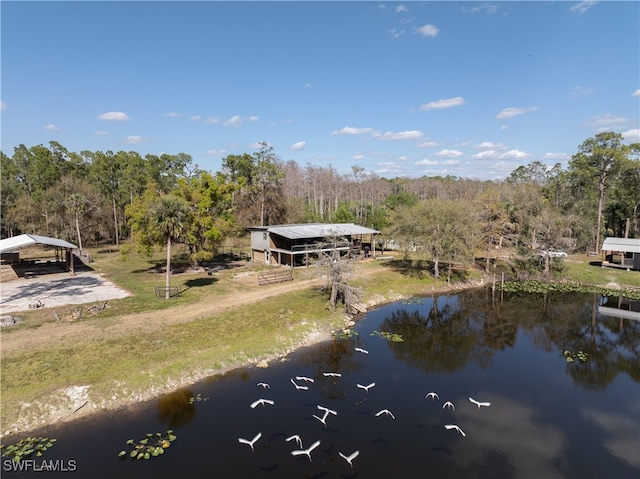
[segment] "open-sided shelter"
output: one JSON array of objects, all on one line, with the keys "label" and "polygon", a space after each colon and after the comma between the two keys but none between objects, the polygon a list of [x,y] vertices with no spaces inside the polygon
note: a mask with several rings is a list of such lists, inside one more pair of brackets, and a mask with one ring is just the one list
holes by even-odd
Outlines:
[{"label": "open-sided shelter", "polygon": [[[77,249],[77,246],[64,240],[50,237],[28,234],[20,235],[0,240],[0,259],[2,275],[0,276],[1,280],[14,279],[19,276],[30,277],[46,269],[53,264],[55,266],[61,266],[65,271],[74,272],[73,250]],[[38,245],[55,249],[55,255],[53,261],[49,255],[47,258],[31,258],[25,259],[20,257],[20,250],[26,248]]]},{"label": "open-sided shelter", "polygon": [[266,226],[257,226],[248,228],[251,233],[251,260],[255,262],[263,262],[267,264],[296,266],[308,264],[310,259],[324,253],[335,251],[344,254],[375,256],[375,235],[381,232],[376,230],[349,223],[323,224],[315,223],[311,224],[297,224]]},{"label": "open-sided shelter", "polygon": [[602,253],[603,257],[602,266],[608,266],[627,269],[628,270],[640,270],[640,238],[630,238],[608,237],[604,241],[602,247]]}]

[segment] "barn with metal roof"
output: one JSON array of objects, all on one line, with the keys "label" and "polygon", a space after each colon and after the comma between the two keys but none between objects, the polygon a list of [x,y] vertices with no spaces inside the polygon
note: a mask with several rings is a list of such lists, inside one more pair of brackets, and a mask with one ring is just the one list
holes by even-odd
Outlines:
[{"label": "barn with metal roof", "polygon": [[263,262],[267,264],[296,266],[308,264],[311,259],[323,253],[337,251],[341,254],[362,255],[375,255],[375,237],[380,231],[364,227],[351,223],[312,223],[308,224],[296,224],[250,227],[251,237],[251,259],[255,262]]}]

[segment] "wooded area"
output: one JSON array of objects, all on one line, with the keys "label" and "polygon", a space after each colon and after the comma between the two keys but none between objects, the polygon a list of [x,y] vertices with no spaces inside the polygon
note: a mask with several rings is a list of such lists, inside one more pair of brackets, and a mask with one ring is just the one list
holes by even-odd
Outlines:
[{"label": "wooded area", "polygon": [[437,275],[439,260],[467,262],[479,251],[485,252],[487,263],[498,256],[501,248],[560,249],[570,252],[598,251],[605,236],[640,237],[640,144],[624,145],[620,134],[605,132],[583,141],[564,170],[559,163],[550,168],[538,161],[516,168],[505,181],[482,181],[456,177],[382,178],[354,164],[349,174],[340,174],[331,166],[302,165],[280,159],[265,141],[256,153],[224,157],[222,172],[207,172],[196,167],[187,153],[142,156],[134,151],[92,151],[71,152],[53,140],[48,146],[16,147],[12,156],[1,155],[2,214],[0,232],[3,238],[23,233],[43,234],[76,242],[82,248],[107,242],[145,252],[157,246],[170,248],[175,242],[187,245],[193,262],[210,260],[224,239],[246,235],[247,226],[312,222],[352,222],[382,231],[384,239],[392,239],[405,250],[434,261]]}]

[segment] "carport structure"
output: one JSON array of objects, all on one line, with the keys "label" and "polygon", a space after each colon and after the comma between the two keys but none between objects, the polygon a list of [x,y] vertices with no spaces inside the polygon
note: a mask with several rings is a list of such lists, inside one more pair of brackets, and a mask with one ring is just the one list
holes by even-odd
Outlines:
[{"label": "carport structure", "polygon": [[64,240],[50,237],[28,234],[23,234],[16,236],[0,240],[0,254],[1,272],[0,279],[3,281],[15,279],[19,276],[31,277],[47,267],[52,265],[52,261],[47,259],[43,260],[39,258],[20,259],[19,250],[30,247],[40,245],[44,247],[51,247],[55,248],[55,260],[53,264],[61,267],[66,271],[75,274],[73,255],[73,250],[77,249],[77,246]]}]

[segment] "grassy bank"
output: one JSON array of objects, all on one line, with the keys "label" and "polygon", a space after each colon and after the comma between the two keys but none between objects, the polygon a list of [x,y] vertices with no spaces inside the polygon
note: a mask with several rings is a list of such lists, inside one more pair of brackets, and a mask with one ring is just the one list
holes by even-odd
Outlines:
[{"label": "grassy bank", "polygon": [[[34,310],[24,314],[24,323],[3,332],[3,339],[11,334],[14,338],[48,328],[82,328],[83,335],[70,340],[35,342],[2,354],[2,432],[23,430],[67,416],[78,407],[78,401],[70,402],[59,392],[73,386],[89,386],[85,410],[97,410],[144,400],[233,367],[283,355],[315,337],[344,327],[345,315],[327,310],[327,296],[315,285],[245,304],[241,301],[250,293],[264,291],[256,283],[258,266],[234,261],[210,276],[206,271],[190,271],[182,264],[183,272],[173,275],[172,285],[179,287],[183,294],[168,301],[155,297],[154,287],[163,285],[162,256],[149,259],[133,255],[123,262],[117,252],[94,252],[93,269],[132,293],[130,297],[109,302],[109,307],[96,316],[85,316],[75,323],[55,322],[50,310]],[[450,279],[445,269],[438,281],[427,271],[428,264],[397,259],[385,259],[357,263],[351,281],[365,291],[363,302],[372,305],[417,295],[430,294],[472,284],[481,285],[484,278],[479,270],[452,270]],[[640,273],[601,268],[582,258],[571,258],[557,279],[592,284],[640,287]],[[313,276],[313,268],[295,270],[295,285]],[[239,298],[233,307],[217,311],[212,305],[232,297]],[[186,311],[197,312],[183,321],[171,321],[172,317],[184,315]]]}]

